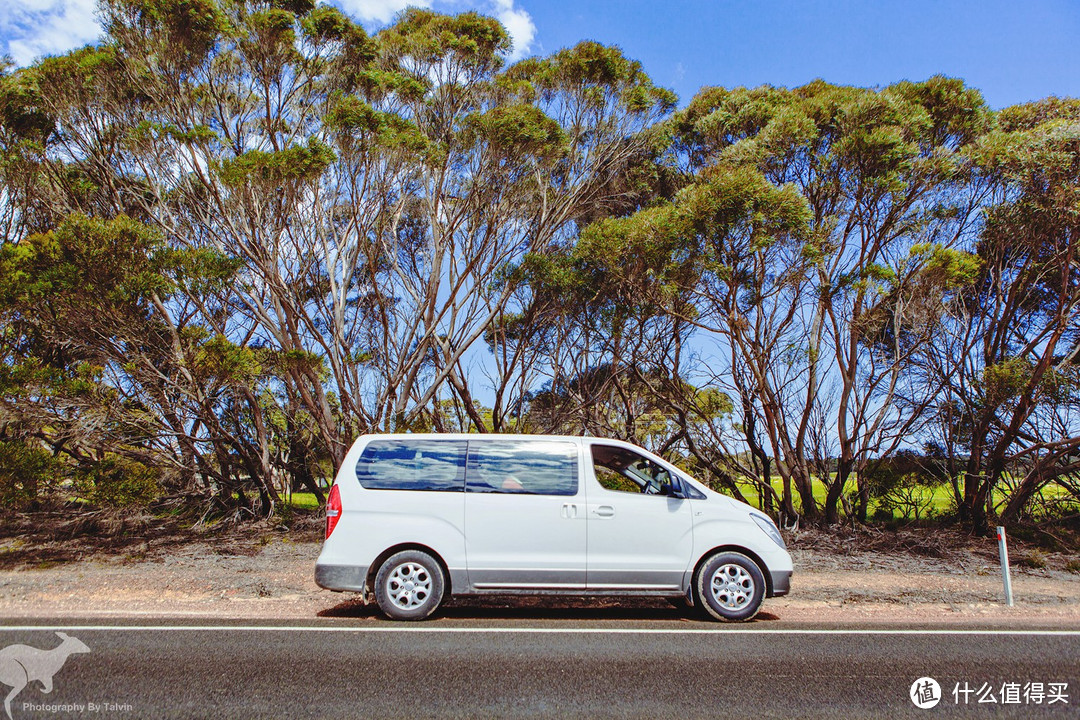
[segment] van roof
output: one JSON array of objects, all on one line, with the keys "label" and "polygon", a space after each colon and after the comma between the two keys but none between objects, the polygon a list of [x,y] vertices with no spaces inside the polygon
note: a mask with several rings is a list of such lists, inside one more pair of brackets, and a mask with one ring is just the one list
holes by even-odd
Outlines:
[{"label": "van roof", "polygon": [[384,439],[418,439],[473,440],[503,440],[526,441],[597,441],[630,444],[623,440],[603,438],[594,436],[549,435],[529,434],[492,433],[372,433],[361,436],[358,440],[379,438]]}]

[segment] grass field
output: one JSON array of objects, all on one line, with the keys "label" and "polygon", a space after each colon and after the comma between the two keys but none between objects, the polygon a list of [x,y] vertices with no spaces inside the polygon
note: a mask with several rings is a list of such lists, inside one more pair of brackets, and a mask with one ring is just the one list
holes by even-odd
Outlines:
[{"label": "grass field", "polygon": [[[910,502],[913,506],[918,505],[920,517],[945,515],[953,511],[955,505],[951,487],[947,485],[942,485],[935,488],[919,488],[911,493]],[[748,503],[760,508],[759,494],[751,484],[740,484],[740,489]],[[818,504],[823,506],[827,495],[827,488],[823,483],[815,479],[813,483],[813,495]],[[890,510],[881,502],[873,498],[869,504],[868,516],[881,515]],[[782,479],[774,478],[771,483],[778,496],[782,494],[783,484]],[[793,488],[796,511],[802,511],[801,498]],[[855,483],[851,481],[846,489],[848,494],[855,493]],[[898,510],[893,510],[893,516],[899,518],[903,514]]]},{"label": "grass field", "polygon": [[292,492],[288,499],[288,504],[295,508],[311,510],[319,508],[319,504],[314,493],[306,492]]},{"label": "grass field", "polygon": [[[908,519],[914,516],[913,508],[918,505],[920,517],[940,517],[955,513],[956,505],[951,484],[945,483],[932,488],[921,487],[911,490],[905,504],[909,508],[907,518],[899,507],[890,508],[887,503],[879,499],[871,499],[868,511],[868,517],[884,520],[895,519]],[[1071,497],[1064,488],[1052,484],[1042,489],[1041,494],[1044,498],[1059,502],[1069,502]],[[1000,510],[1008,500],[1010,488],[999,486],[992,491],[992,498],[995,506]],[[759,497],[755,488],[748,484],[740,484],[740,489],[748,502],[756,507],[760,507]],[[813,485],[813,495],[818,504],[823,506],[827,491],[824,484],[815,478]],[[782,491],[783,481],[774,478],[771,484],[779,495]],[[794,499],[796,510],[801,510],[801,500],[796,491]],[[855,484],[852,480],[845,489],[849,493],[855,493]],[[1080,511],[1080,505],[1073,500],[1072,504],[1076,511]]]}]

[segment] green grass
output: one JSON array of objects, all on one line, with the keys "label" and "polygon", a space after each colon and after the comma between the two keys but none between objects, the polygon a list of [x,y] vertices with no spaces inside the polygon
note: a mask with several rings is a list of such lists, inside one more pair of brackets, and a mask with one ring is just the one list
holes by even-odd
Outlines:
[{"label": "green grass", "polygon": [[[951,485],[946,483],[933,488],[919,488],[919,497],[924,503],[928,501],[929,514],[936,517],[947,515],[955,511],[955,503]],[[739,483],[739,487],[748,503],[756,507],[760,507],[759,496],[753,485]],[[1070,497],[1066,490],[1056,485],[1050,485],[1042,490],[1043,497],[1066,499]],[[827,492],[825,485],[815,478],[813,482],[813,495],[819,506],[823,506]],[[993,490],[993,499],[995,506],[1001,506],[1007,499],[1010,490],[999,486]],[[873,517],[876,512],[883,509],[879,501],[872,498],[868,510],[868,516]],[[771,484],[779,497],[782,493],[783,483],[781,479],[773,477]],[[795,510],[801,511],[801,500],[797,490],[793,487]],[[851,479],[846,489],[848,493],[855,493],[855,482]],[[897,518],[901,517],[899,510],[894,510],[893,515]],[[927,515],[925,511],[920,510],[923,517]],[[725,492],[720,487],[718,491]]]},{"label": "green grass", "polygon": [[299,509],[313,509],[318,510],[319,504],[314,493],[306,492],[292,492],[287,501],[291,507]]}]

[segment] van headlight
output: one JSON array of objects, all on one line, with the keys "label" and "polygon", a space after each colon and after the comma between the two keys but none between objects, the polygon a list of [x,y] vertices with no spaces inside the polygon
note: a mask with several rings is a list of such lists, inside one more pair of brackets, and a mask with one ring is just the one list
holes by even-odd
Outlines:
[{"label": "van headlight", "polygon": [[786,550],[786,545],[781,535],[772,520],[764,516],[752,513],[750,513],[750,517],[758,526],[764,532],[778,545]]}]

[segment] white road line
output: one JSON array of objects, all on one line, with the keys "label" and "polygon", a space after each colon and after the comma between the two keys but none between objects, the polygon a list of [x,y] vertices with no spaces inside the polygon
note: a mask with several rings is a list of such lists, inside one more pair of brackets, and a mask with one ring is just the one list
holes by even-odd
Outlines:
[{"label": "white road line", "polygon": [[522,634],[584,634],[593,635],[614,634],[647,635],[883,635],[1028,636],[1080,636],[1080,630],[949,629],[766,629],[732,628],[698,629],[660,628],[567,628],[505,627],[487,628],[481,627],[403,626],[351,627],[331,626],[209,625],[205,626],[107,625],[19,625],[15,626],[0,626],[0,632],[67,631],[192,632],[296,632],[351,633]]}]

